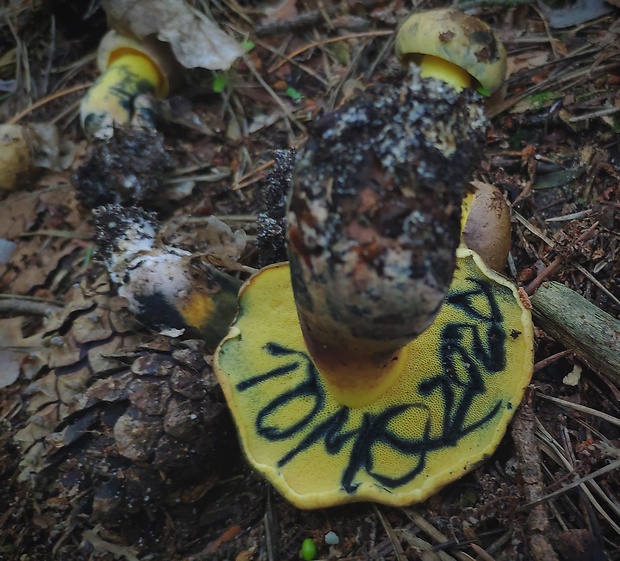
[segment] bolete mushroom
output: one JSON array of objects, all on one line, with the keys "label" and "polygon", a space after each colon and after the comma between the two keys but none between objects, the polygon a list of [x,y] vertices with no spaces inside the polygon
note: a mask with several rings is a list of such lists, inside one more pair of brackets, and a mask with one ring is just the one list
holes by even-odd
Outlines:
[{"label": "bolete mushroom", "polygon": [[98,68],[102,73],[88,91],[80,105],[80,118],[82,126],[87,135],[105,134],[114,125],[127,125],[141,108],[135,102],[141,95],[150,94],[158,98],[165,98],[171,89],[180,79],[180,66],[173,55],[169,44],[159,41],[153,36],[149,36],[139,41],[112,30],[103,37],[99,47],[97,57]]},{"label": "bolete mushroom", "polygon": [[504,47],[493,31],[486,23],[455,8],[441,8],[412,14],[401,26],[396,36],[395,51],[400,60],[406,63],[413,62],[421,66],[421,77],[434,77],[444,80],[460,91],[464,88],[475,86],[483,95],[490,95],[500,88],[505,78],[507,61]]},{"label": "bolete mushroom", "polygon": [[483,462],[497,447],[530,379],[533,361],[533,337],[530,313],[514,285],[487,267],[476,253],[460,244],[461,205],[468,178],[480,158],[487,124],[480,95],[468,88],[460,92],[436,79],[421,80],[417,71],[401,84],[370,87],[356,100],[318,121],[300,152],[289,197],[287,233],[289,262],[266,267],[241,287],[238,316],[215,354],[214,368],[235,419],[243,449],[251,465],[268,478],[283,495],[300,508],[316,508],[366,499],[401,506],[422,500]]}]

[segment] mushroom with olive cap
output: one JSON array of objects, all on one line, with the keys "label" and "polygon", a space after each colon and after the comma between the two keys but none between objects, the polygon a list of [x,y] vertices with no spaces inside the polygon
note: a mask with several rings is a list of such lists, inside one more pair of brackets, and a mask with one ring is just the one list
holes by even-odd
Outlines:
[{"label": "mushroom with olive cap", "polygon": [[443,80],[459,90],[474,86],[485,95],[490,95],[500,88],[505,78],[507,61],[504,47],[493,31],[486,23],[455,8],[443,8],[412,14],[401,26],[396,36],[395,47],[396,54],[400,60],[406,63],[411,61],[421,66],[421,78],[433,77]]},{"label": "mushroom with olive cap", "polygon": [[181,67],[173,55],[169,44],[159,41],[153,36],[149,36],[139,41],[112,30],[102,38],[97,55],[98,67],[102,74],[89,89],[80,105],[80,120],[85,133],[90,136],[99,135],[105,136],[112,126],[130,123],[135,114],[141,111],[148,112],[148,107],[141,108],[136,101],[142,95],[149,94],[163,99],[179,81],[181,74]]},{"label": "mushroom with olive cap", "polygon": [[289,199],[287,235],[290,262],[264,268],[241,289],[238,317],[215,354],[214,368],[230,406],[247,459],[289,500],[301,508],[317,508],[365,499],[401,506],[422,500],[475,467],[495,450],[528,384],[533,364],[533,338],[530,312],[513,284],[488,268],[476,253],[460,244],[461,201],[465,195],[467,179],[480,157],[487,124],[480,95],[470,89],[458,92],[435,79],[421,80],[416,73],[398,87],[380,86],[367,89],[360,98],[318,121],[299,155]]}]

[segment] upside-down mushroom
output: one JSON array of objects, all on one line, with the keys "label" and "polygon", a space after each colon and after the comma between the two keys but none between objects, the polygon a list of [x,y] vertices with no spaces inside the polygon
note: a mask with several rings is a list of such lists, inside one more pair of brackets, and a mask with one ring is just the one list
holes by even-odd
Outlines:
[{"label": "upside-down mushroom", "polygon": [[369,88],[356,100],[316,122],[296,164],[287,217],[289,263],[270,265],[251,278],[241,290],[238,316],[216,353],[214,366],[237,425],[242,446],[251,465],[269,479],[284,496],[300,508],[315,508],[368,499],[399,506],[423,500],[484,461],[497,447],[530,379],[533,361],[533,336],[530,312],[512,283],[490,269],[475,252],[461,245],[461,206],[470,176],[481,156],[487,123],[481,96],[469,87],[461,91],[437,79],[423,79],[415,72],[399,86],[386,85]]}]

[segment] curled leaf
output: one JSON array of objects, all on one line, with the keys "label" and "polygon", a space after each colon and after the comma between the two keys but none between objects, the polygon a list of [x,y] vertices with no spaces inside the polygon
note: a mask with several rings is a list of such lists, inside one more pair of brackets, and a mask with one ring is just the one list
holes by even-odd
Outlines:
[{"label": "curled leaf", "polygon": [[244,53],[243,48],[206,16],[182,0],[103,0],[102,5],[107,14],[110,26],[122,33],[141,39],[150,35],[156,35],[158,39],[169,43],[175,56],[180,64],[186,68],[203,68],[213,70],[224,70],[230,68],[234,61]]}]

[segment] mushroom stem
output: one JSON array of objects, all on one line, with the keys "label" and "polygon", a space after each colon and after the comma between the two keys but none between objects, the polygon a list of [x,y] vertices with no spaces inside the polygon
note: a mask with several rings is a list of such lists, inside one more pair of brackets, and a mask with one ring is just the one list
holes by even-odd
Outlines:
[{"label": "mushroom stem", "polygon": [[172,81],[177,81],[179,72],[178,66],[168,46],[150,37],[141,42],[112,31],[103,38],[99,48],[97,62],[102,74],[89,89],[80,106],[80,118],[82,126],[88,136],[95,136],[101,131],[106,131],[114,125],[128,124],[140,109],[136,104],[136,100],[140,95],[149,94],[161,98],[168,94]]},{"label": "mushroom stem", "polygon": [[95,82],[82,102],[80,109],[80,117],[82,126],[87,133],[94,129],[92,120],[99,120],[101,115],[117,125],[129,124],[134,112],[134,105],[131,100],[142,94],[152,94],[159,89],[161,82],[161,76],[152,61],[143,55],[135,54],[126,54],[117,58]]},{"label": "mushroom stem", "polygon": [[288,212],[288,241],[292,282],[300,324],[308,350],[321,375],[337,388],[340,402],[353,407],[374,401],[396,381],[405,355],[401,349],[430,326],[443,304],[452,279],[460,236],[460,213],[467,180],[479,160],[487,123],[480,96],[469,90],[459,93],[436,80],[420,80],[416,73],[399,88],[384,86],[368,89],[361,99],[318,121],[297,162]]}]

